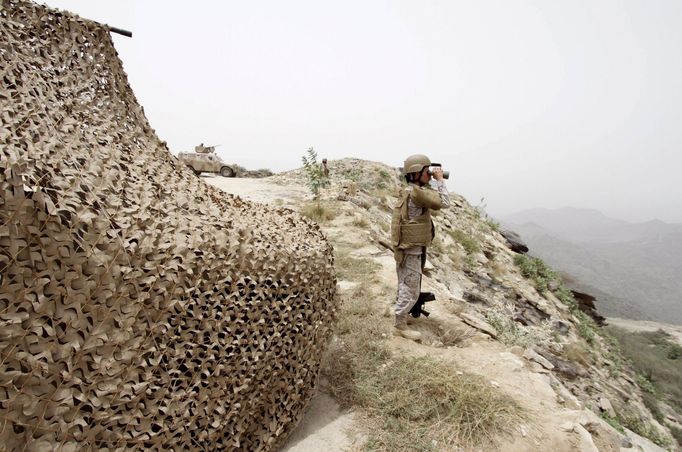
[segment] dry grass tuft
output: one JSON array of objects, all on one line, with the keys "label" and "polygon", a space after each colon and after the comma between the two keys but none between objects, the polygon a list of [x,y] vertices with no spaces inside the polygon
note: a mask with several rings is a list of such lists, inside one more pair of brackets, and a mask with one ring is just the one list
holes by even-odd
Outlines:
[{"label": "dry grass tuft", "polygon": [[301,214],[319,223],[322,223],[333,220],[336,216],[336,211],[332,206],[321,203],[314,202],[310,202],[303,205],[301,209]]},{"label": "dry grass tuft", "polygon": [[572,362],[580,364],[585,367],[589,367],[591,360],[591,356],[589,350],[579,342],[575,342],[573,343],[569,343],[564,346],[564,354],[565,358]]},{"label": "dry grass tuft", "polygon": [[352,223],[354,227],[355,226],[361,228],[365,228],[369,227],[369,223],[367,219],[364,217],[355,217],[355,218]]},{"label": "dry grass tuft", "polygon": [[437,336],[444,346],[457,346],[461,345],[474,336],[475,332],[472,328],[463,328],[451,326],[441,326],[438,330]]},{"label": "dry grass tuft", "polygon": [[389,451],[402,450],[444,450],[447,446],[481,444],[489,442],[502,430],[508,429],[520,418],[521,410],[513,400],[500,393],[480,378],[467,374],[459,373],[452,366],[429,357],[399,357],[384,364],[381,371],[367,376],[358,387],[358,401],[373,415],[381,428],[375,429],[369,439],[368,449]]},{"label": "dry grass tuft", "polygon": [[359,258],[351,255],[350,250],[336,247],[335,252],[335,268],[339,279],[354,281],[362,284],[366,284],[377,281],[376,273],[380,267],[378,264],[366,258]]},{"label": "dry grass tuft", "polygon": [[491,276],[497,281],[504,281],[507,275],[508,275],[507,266],[503,263],[496,259],[494,259],[490,262],[490,266]]}]

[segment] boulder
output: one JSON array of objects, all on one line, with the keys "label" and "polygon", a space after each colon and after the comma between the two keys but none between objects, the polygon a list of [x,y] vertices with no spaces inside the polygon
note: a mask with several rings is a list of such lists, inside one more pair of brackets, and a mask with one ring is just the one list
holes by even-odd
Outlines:
[{"label": "boulder", "polygon": [[593,319],[597,325],[604,326],[606,322],[606,319],[598,313],[596,307],[594,303],[596,299],[595,297],[589,294],[572,290],[571,291],[578,305],[578,308]]},{"label": "boulder", "polygon": [[507,229],[502,229],[499,233],[506,239],[507,245],[512,251],[523,254],[527,253],[529,250],[528,246],[525,243],[517,233]]},{"label": "boulder", "polygon": [[597,400],[597,405],[599,409],[603,412],[606,412],[611,418],[615,418],[616,414],[614,409],[610,401],[607,397],[603,396],[599,396]]},{"label": "boulder", "polygon": [[548,370],[552,370],[555,366],[551,362],[535,352],[532,348],[529,348],[524,351],[523,357],[530,361],[535,362],[539,364],[543,367]]},{"label": "boulder", "polygon": [[463,294],[463,299],[467,302],[474,304],[479,304],[483,305],[490,306],[490,301],[479,291],[475,289],[470,290],[465,290]]},{"label": "boulder", "polygon": [[472,327],[479,330],[488,335],[494,338],[497,338],[497,333],[495,329],[485,321],[473,315],[465,313],[458,314],[462,320],[467,324]]}]

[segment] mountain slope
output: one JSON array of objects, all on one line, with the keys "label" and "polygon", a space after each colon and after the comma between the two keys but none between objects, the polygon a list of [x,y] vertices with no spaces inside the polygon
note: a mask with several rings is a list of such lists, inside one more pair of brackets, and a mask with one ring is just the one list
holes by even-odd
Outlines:
[{"label": "mountain slope", "polygon": [[[645,405],[631,369],[614,362],[617,353],[590,320],[550,292],[538,293],[532,280],[523,278],[505,241],[485,219],[461,197],[452,192],[453,208],[435,214],[437,237],[429,253],[428,272],[423,279],[423,289],[436,293],[436,300],[425,306],[432,316],[415,319],[413,326],[423,334],[422,344],[391,336],[391,317],[381,315],[392,302],[395,291],[395,264],[391,253],[386,247],[391,204],[397,183],[395,170],[379,163],[348,159],[330,162],[331,185],[322,191],[321,205],[333,218],[320,221],[322,229],[334,246],[342,303],[338,324],[323,373],[323,388],[341,403],[351,405],[352,431],[342,442],[349,448],[370,444],[378,450],[406,450],[408,444],[421,450],[466,450],[475,449],[517,451],[548,449],[560,451],[587,450],[620,450],[624,438],[601,418],[612,405],[614,419],[641,419],[642,425],[656,425]],[[453,383],[446,375],[450,374],[462,383],[472,384],[469,397],[482,397],[481,388],[511,397],[529,417],[492,428],[485,441],[475,446],[444,434],[452,418],[423,418],[401,425],[412,406],[439,410],[448,399],[442,391]],[[306,178],[300,170],[261,180],[257,189],[248,189],[246,181],[213,178],[209,181],[234,192],[260,198],[269,191],[272,203],[295,209],[306,209],[310,198],[299,196]],[[333,437],[318,421],[324,417],[314,406],[301,427],[307,434],[295,432],[295,444],[288,443],[287,450],[300,451],[324,445],[325,450],[339,450],[324,439]],[[394,383],[404,365],[411,368],[409,383]],[[656,426],[641,433],[655,432],[656,441],[666,441],[666,428]],[[423,392],[435,378],[449,381],[433,393]],[[647,450],[662,450],[629,432],[630,441],[647,444]],[[347,412],[326,423],[348,425]],[[392,414],[391,404],[403,401],[410,407]],[[478,414],[486,405],[482,400],[476,403]],[[488,418],[479,425],[491,425]]]},{"label": "mountain slope", "polygon": [[555,267],[573,276],[580,284],[597,288],[608,295],[598,306],[607,315],[678,323],[682,323],[682,258],[682,225],[654,221],[636,224],[610,219],[594,211],[578,209],[535,209],[503,218],[506,226],[519,233],[528,244],[531,253],[540,257]]}]

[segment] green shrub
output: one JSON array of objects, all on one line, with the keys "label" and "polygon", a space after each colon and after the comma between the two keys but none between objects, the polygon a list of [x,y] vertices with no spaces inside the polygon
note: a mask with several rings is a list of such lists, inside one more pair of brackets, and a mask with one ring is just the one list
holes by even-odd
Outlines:
[{"label": "green shrub", "polygon": [[318,198],[320,189],[329,186],[329,178],[325,176],[317,160],[317,154],[312,147],[307,150],[308,157],[302,155],[302,162],[304,167],[304,171],[307,179],[307,185],[316,199]]},{"label": "green shrub", "polygon": [[470,236],[462,231],[457,229],[453,229],[451,230],[447,230],[447,232],[453,239],[463,247],[467,255],[471,255],[480,252],[481,250],[479,243]]},{"label": "green shrub", "polygon": [[562,285],[558,289],[554,291],[554,295],[565,305],[569,307],[573,311],[578,310],[578,306],[574,296],[571,291]]},{"label": "green shrub", "polygon": [[549,289],[550,283],[558,281],[558,275],[540,259],[535,257],[531,257],[521,254],[514,255],[514,263],[519,269],[523,276],[533,281],[535,286],[539,293],[544,293]]},{"label": "green shrub", "polygon": [[620,423],[618,419],[610,416],[607,411],[604,411],[600,413],[600,417],[603,419],[610,425],[615,429],[622,434],[626,433],[623,427]]},{"label": "green shrub", "polygon": [[652,394],[652,395],[656,393],[655,387],[652,383],[647,377],[643,375],[638,373],[636,376],[636,382],[640,388],[641,389],[646,393]]},{"label": "green shrub", "polygon": [[597,327],[592,318],[586,314],[581,311],[577,310],[574,314],[578,320],[576,327],[578,333],[588,344],[593,345],[595,340]]},{"label": "green shrub", "polygon": [[617,339],[605,329],[600,329],[599,334],[604,340],[605,346],[605,357],[613,364],[609,369],[610,376],[615,377],[619,376],[623,369],[626,361],[624,358]]},{"label": "green shrub", "polygon": [[662,447],[666,447],[669,445],[667,440],[661,434],[655,426],[644,421],[636,415],[630,414],[626,414],[619,419],[622,425],[625,427],[641,436],[648,438],[656,444]]},{"label": "green shrub", "polygon": [[343,176],[352,181],[356,183],[358,183],[362,174],[360,170],[356,168],[351,168],[353,169],[347,169],[342,172]]},{"label": "green shrub", "polygon": [[668,350],[667,354],[667,358],[671,360],[678,360],[682,358],[682,347],[676,344],[671,344]]}]

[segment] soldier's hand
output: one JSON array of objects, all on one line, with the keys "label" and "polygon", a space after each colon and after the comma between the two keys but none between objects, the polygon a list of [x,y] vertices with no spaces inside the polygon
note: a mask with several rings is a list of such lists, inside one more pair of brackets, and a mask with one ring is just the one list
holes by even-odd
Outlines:
[{"label": "soldier's hand", "polygon": [[434,178],[438,181],[442,181],[443,179],[443,171],[441,167],[433,167],[432,172]]}]

